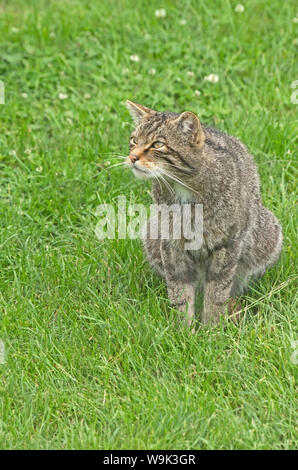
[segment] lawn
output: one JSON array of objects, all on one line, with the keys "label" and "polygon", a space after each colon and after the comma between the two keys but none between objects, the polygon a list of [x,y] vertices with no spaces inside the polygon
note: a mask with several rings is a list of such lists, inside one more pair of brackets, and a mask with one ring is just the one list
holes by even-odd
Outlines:
[{"label": "lawn", "polygon": [[[298,79],[294,58],[298,43],[297,5],[295,1],[257,0],[244,1],[244,12],[234,11],[238,1],[100,0],[0,0],[0,79],[5,85],[5,104],[0,104],[0,209],[1,213],[0,252],[0,338],[6,349],[0,365],[0,449],[297,449],[297,404],[295,397],[297,370],[293,341],[297,341],[297,276],[295,272],[295,142],[297,138],[297,104],[293,103],[291,83]],[[124,104],[127,98],[159,110],[195,111],[204,123],[213,125],[241,139],[255,156],[261,177],[263,201],[280,219],[284,230],[284,249],[279,263],[249,289],[246,298],[247,309],[241,325],[223,324],[216,328],[199,328],[194,336],[176,327],[174,310],[170,308],[164,284],[148,267],[139,240],[98,240],[95,234],[97,205],[104,202],[115,204],[120,194],[129,200],[150,205],[150,183],[135,179],[127,169],[106,167],[118,161],[115,156],[127,154],[132,122]],[[203,78],[214,73],[220,78],[215,84]],[[156,17],[155,10],[165,8],[166,16]]]}]

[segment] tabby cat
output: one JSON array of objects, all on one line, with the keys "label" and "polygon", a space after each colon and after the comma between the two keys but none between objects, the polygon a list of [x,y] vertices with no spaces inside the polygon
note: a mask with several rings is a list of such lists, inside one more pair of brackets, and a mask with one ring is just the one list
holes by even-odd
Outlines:
[{"label": "tabby cat", "polygon": [[194,113],[188,111],[178,114],[171,112],[158,112],[127,100],[127,105],[136,125],[130,140],[130,154],[126,161],[137,178],[153,178],[152,196],[156,204],[203,204],[203,243],[199,250],[186,250],[180,240],[152,239],[147,229],[144,236],[144,246],[150,264],[165,280],[170,301],[182,314],[183,323],[193,328],[196,290],[198,286],[204,291],[204,304],[200,321],[205,325],[216,325],[223,313],[235,311],[238,296],[242,294],[250,279],[262,276],[268,267],[272,266],[278,259],[282,246],[282,229],[276,217],[262,204],[258,172],[253,158],[240,141],[218,130],[202,124]]}]

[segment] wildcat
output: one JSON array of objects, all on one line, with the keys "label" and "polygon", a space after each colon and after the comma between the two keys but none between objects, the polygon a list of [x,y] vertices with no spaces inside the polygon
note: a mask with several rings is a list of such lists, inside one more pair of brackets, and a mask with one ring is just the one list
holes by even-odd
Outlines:
[{"label": "wildcat", "polygon": [[242,294],[250,279],[262,276],[268,267],[272,266],[278,259],[282,246],[282,229],[276,217],[262,205],[258,172],[253,158],[240,141],[218,130],[202,124],[194,113],[188,111],[178,114],[171,112],[158,112],[136,103],[127,100],[127,105],[136,125],[130,139],[130,154],[126,161],[137,178],[153,178],[152,196],[156,204],[194,204],[199,203],[203,205],[203,244],[199,250],[185,250],[181,241],[150,238],[149,231],[145,231],[144,246],[150,264],[165,280],[170,301],[182,314],[183,322],[193,328],[196,290],[199,285],[204,293],[204,303],[200,321],[205,325],[214,325],[218,323],[221,315],[227,311],[233,313],[238,296]]}]

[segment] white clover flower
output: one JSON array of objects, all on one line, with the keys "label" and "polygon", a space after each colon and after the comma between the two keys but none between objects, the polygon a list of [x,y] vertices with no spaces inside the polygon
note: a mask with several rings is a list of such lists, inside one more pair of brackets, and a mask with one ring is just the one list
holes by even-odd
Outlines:
[{"label": "white clover flower", "polygon": [[156,69],[155,68],[151,68],[151,70],[150,68],[148,73],[151,75],[155,75],[156,73]]},{"label": "white clover flower", "polygon": [[166,17],[166,11],[163,7],[162,9],[157,9],[155,12],[155,16],[158,18],[162,18]]},{"label": "white clover flower", "polygon": [[11,30],[12,33],[18,33],[19,31],[19,29],[15,27],[12,27]]},{"label": "white clover flower", "polygon": [[209,81],[211,83],[217,83],[219,80],[219,76],[216,74],[209,74],[209,75],[204,77],[205,82],[206,81]]},{"label": "white clover flower", "polygon": [[28,96],[28,94],[24,92],[22,93],[21,94],[22,99],[23,98],[27,98]]},{"label": "white clover flower", "polygon": [[9,153],[10,156],[16,156],[16,151],[14,150],[10,150]]},{"label": "white clover flower", "polygon": [[192,77],[194,76],[194,73],[191,71],[187,71],[187,76]]},{"label": "white clover flower", "polygon": [[243,13],[245,9],[245,7],[241,4],[237,4],[235,8],[235,12],[239,13]]},{"label": "white clover flower", "polygon": [[187,20],[183,19],[182,18],[179,22],[179,24],[183,26],[187,24]]},{"label": "white clover flower", "polygon": [[201,94],[202,93],[198,90],[195,90],[194,94],[196,95],[194,96],[200,96]]},{"label": "white clover flower", "polygon": [[41,173],[43,169],[43,167],[41,166],[39,167],[37,167],[36,170],[37,172]]},{"label": "white clover flower", "polygon": [[134,62],[139,62],[140,60],[139,56],[135,54],[134,54],[130,56],[130,60]]},{"label": "white clover flower", "polygon": [[85,99],[90,99],[91,97],[92,96],[88,93],[85,93],[84,96]]},{"label": "white clover flower", "polygon": [[59,93],[59,98],[60,100],[64,100],[68,98],[68,95],[63,93]]},{"label": "white clover flower", "polygon": [[292,21],[294,22],[292,23],[298,23],[298,17],[294,17]]}]

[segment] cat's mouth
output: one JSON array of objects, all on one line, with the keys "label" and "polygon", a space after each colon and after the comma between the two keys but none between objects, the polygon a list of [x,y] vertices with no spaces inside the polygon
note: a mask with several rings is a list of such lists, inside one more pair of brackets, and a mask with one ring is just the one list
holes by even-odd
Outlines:
[{"label": "cat's mouth", "polygon": [[150,170],[145,168],[141,168],[138,166],[137,166],[134,164],[132,168],[134,174],[137,178],[144,179],[152,178],[152,174]]},{"label": "cat's mouth", "polygon": [[138,162],[132,163],[132,162],[129,158],[125,161],[132,170],[135,177],[142,179],[147,179],[152,178],[152,173],[150,169],[150,168],[144,166]]}]

